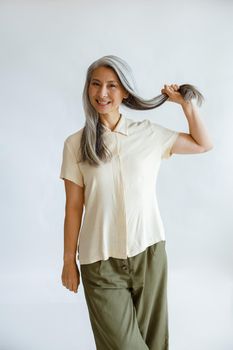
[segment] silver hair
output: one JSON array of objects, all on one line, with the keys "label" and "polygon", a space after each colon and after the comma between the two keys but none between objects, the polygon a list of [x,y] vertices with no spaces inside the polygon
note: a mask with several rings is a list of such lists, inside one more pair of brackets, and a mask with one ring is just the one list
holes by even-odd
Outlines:
[{"label": "silver hair", "polygon": [[[167,94],[161,94],[151,99],[145,99],[139,96],[137,87],[132,70],[128,63],[118,56],[112,55],[106,55],[93,62],[87,69],[86,78],[82,96],[83,104],[86,120],[81,139],[81,161],[87,161],[90,165],[97,166],[104,162],[106,162],[110,160],[112,156],[111,152],[104,143],[103,136],[104,128],[99,119],[99,115],[98,113],[91,104],[89,99],[88,90],[93,70],[101,66],[113,68],[125,90],[129,93],[127,98],[122,99],[122,104],[131,109],[140,110],[148,110],[156,108],[163,104],[169,97]],[[201,105],[204,99],[203,95],[199,92],[195,86],[188,84],[184,84],[179,86],[178,92],[181,94],[186,101],[190,101],[193,99],[197,99],[197,105]]]}]

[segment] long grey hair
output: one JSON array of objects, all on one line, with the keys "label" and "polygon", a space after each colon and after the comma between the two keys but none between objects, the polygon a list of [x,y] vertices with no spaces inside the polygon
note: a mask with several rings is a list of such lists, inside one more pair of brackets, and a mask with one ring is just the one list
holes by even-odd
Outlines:
[{"label": "long grey hair", "polygon": [[[148,110],[156,108],[163,104],[169,97],[167,94],[162,94],[147,100],[139,96],[137,91],[138,91],[131,68],[124,60],[117,56],[112,55],[108,55],[100,58],[92,63],[87,70],[85,83],[82,96],[84,112],[85,112],[86,119],[81,138],[81,161],[87,161],[90,165],[99,166],[102,162],[106,162],[110,160],[112,156],[111,152],[105,144],[103,138],[104,128],[102,123],[100,122],[98,113],[91,104],[89,99],[88,90],[93,70],[101,66],[109,67],[113,69],[117,75],[121,83],[127,92],[129,93],[127,98],[122,100],[122,104],[131,109],[140,110]],[[199,92],[195,86],[188,84],[179,85],[178,93],[179,92],[187,102],[193,99],[197,99],[197,105],[201,105],[204,99],[203,95]]]}]

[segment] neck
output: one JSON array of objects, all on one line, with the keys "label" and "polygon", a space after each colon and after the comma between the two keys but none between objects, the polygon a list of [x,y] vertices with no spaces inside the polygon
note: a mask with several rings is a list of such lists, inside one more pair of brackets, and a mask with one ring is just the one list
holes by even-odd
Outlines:
[{"label": "neck", "polygon": [[99,115],[99,119],[102,124],[111,130],[113,130],[116,126],[118,123],[121,117],[121,114],[119,113],[117,113],[113,115]]}]

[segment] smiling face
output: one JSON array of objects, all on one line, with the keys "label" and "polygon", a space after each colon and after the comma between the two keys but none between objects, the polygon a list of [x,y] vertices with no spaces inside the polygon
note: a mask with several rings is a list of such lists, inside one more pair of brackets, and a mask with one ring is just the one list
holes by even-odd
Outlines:
[{"label": "smiling face", "polygon": [[123,99],[128,96],[128,92],[124,88],[119,80],[117,75],[113,69],[108,67],[99,67],[93,70],[88,90],[89,98],[92,105],[95,109],[100,115],[114,115],[119,114],[119,107]]}]

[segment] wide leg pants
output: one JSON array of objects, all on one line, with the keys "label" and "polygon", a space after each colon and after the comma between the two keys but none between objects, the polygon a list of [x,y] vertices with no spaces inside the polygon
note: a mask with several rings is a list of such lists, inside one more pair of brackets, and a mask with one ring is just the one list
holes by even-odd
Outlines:
[{"label": "wide leg pants", "polygon": [[102,260],[89,264],[81,264],[80,267],[81,276],[91,324],[97,350],[168,350],[169,346],[168,314],[167,299],[167,256],[165,248],[166,241],[159,241],[137,255],[123,259],[115,258],[111,257],[107,260]]}]

